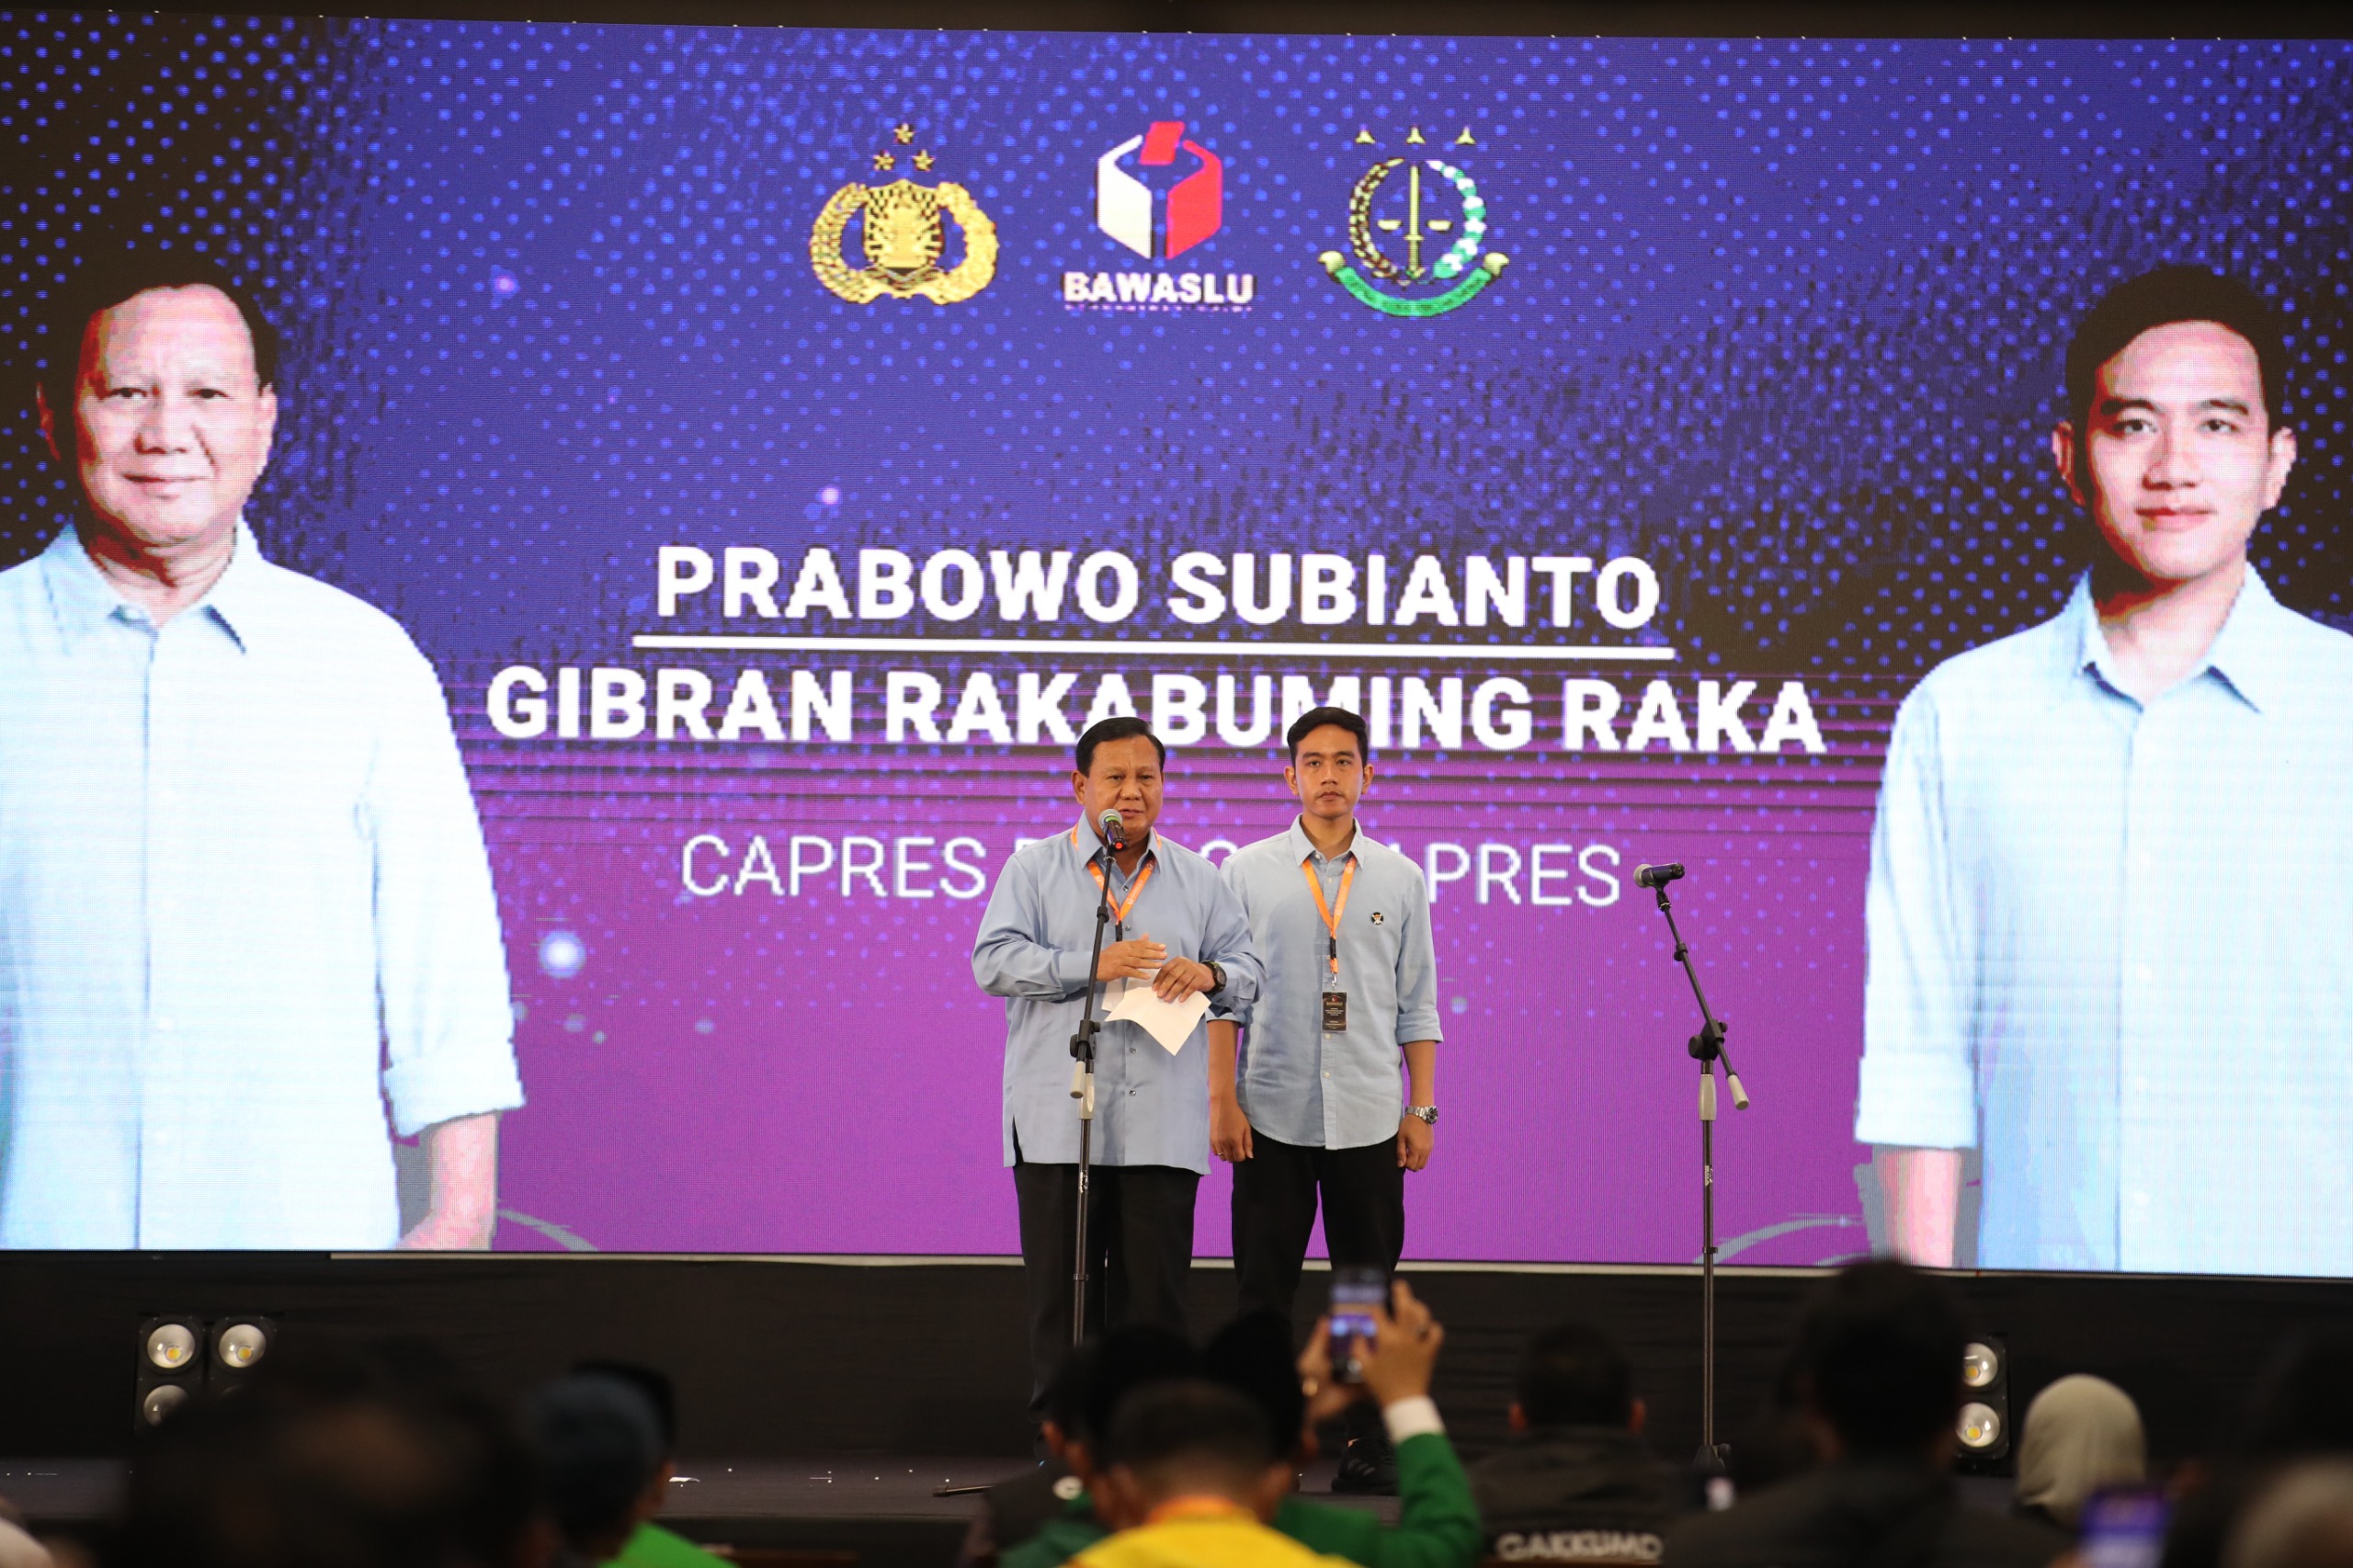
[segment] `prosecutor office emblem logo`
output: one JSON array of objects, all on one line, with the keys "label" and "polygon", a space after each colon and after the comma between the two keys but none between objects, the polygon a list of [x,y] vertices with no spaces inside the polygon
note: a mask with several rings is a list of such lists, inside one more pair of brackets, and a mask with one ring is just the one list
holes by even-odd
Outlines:
[{"label": "prosecutor office emblem logo", "polygon": [[[927,186],[904,175],[884,184],[846,183],[829,198],[810,232],[811,260],[816,278],[830,292],[853,304],[870,304],[885,296],[902,300],[923,298],[943,306],[971,299],[994,279],[999,249],[995,224],[964,186],[949,180]],[[896,174],[903,159],[915,174],[929,173],[937,160],[928,149],[904,152],[915,141],[915,128],[903,122],[892,130],[892,146],[871,155],[875,173]],[[844,245],[852,223],[857,223],[863,267],[850,264]],[[941,266],[948,254],[949,222],[961,235],[961,257],[952,266]]]},{"label": "prosecutor office emblem logo", "polygon": [[[1471,301],[1497,278],[1509,259],[1500,252],[1482,252],[1488,234],[1488,208],[1472,175],[1448,158],[1421,155],[1428,142],[1417,125],[1404,139],[1408,153],[1377,160],[1359,177],[1350,191],[1347,233],[1349,252],[1324,251],[1318,258],[1328,274],[1357,301],[1390,315],[1418,318],[1445,314]],[[1448,150],[1454,158],[1478,143],[1467,125]],[[1357,145],[1374,145],[1375,138],[1366,128],[1354,139]]]}]

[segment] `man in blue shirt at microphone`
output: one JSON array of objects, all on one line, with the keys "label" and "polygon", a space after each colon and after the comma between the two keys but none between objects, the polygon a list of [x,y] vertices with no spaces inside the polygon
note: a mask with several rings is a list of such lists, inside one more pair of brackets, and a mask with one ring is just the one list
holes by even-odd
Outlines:
[{"label": "man in blue shirt at microphone", "polygon": [[[1015,1173],[1033,1362],[1032,1413],[1072,1340],[1079,1127],[1069,1042],[1100,983],[1142,983],[1170,1002],[1206,993],[1214,1006],[1246,1005],[1256,994],[1261,974],[1240,905],[1207,860],[1157,835],[1166,750],[1141,719],[1105,719],[1080,735],[1070,781],[1079,822],[1016,851],[993,890],[972,952],[974,977],[984,991],[1007,1000],[1003,1121],[1005,1162]],[[1141,1321],[1184,1332],[1183,1288],[1191,1256],[1196,1188],[1208,1165],[1211,1040],[1231,1062],[1235,1025],[1205,1015],[1172,1051],[1136,1022],[1105,1022],[1098,1036],[1088,1220],[1089,1331]],[[1099,903],[1113,917],[1094,971],[1087,971]]]}]

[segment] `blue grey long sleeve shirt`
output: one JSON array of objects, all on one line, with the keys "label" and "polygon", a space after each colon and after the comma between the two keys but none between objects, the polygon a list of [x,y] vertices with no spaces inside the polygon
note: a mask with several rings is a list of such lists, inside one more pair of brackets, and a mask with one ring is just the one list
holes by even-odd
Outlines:
[{"label": "blue grey long sleeve shirt", "polygon": [[[1088,962],[1099,891],[1087,868],[1100,848],[1092,832],[1075,828],[1023,846],[1008,860],[992,892],[972,953],[973,976],[985,992],[1006,999],[1007,1026],[1003,1109],[1005,1162],[1057,1163],[1076,1163],[1078,1108],[1069,1094],[1073,1063],[1067,1048],[1089,994]],[[1206,1175],[1209,1153],[1208,1064],[1205,1018],[1173,1055],[1137,1024],[1105,1022],[1097,1044],[1097,1111],[1092,1161],[1108,1165],[1170,1165]],[[1227,977],[1219,1006],[1245,1005],[1256,996],[1261,972],[1241,908],[1209,861],[1155,833],[1138,865],[1137,879],[1150,872],[1123,924],[1127,937],[1157,940],[1172,957],[1221,964]],[[1112,865],[1108,888],[1115,909],[1125,901],[1133,883]]]},{"label": "blue grey long sleeve shirt", "polygon": [[399,1133],[521,1104],[505,956],[484,843],[438,676],[401,628],[375,608],[265,560],[241,522],[229,564],[201,603],[160,624],[109,588],[70,528],[38,559],[0,574],[0,1248],[389,1248],[400,1235],[389,1120]]},{"label": "blue grey long sleeve shirt", "polygon": [[[1441,1040],[1429,903],[1422,871],[1411,859],[1358,830],[1347,851],[1328,858],[1315,849],[1296,818],[1288,831],[1241,848],[1227,859],[1222,871],[1245,913],[1265,972],[1255,1001],[1220,1002],[1220,1009],[1246,1024],[1237,1096],[1254,1129],[1283,1142],[1310,1147],[1358,1148],[1395,1138],[1402,1114],[1401,1051],[1405,1042]],[[1328,961],[1331,936],[1302,868],[1312,868],[1339,921],[1337,973]],[[1324,1028],[1324,994],[1328,990],[1347,993],[1347,1029],[1329,1033]],[[1347,864],[1357,866],[1344,909],[1338,901]]]},{"label": "blue grey long sleeve shirt", "polygon": [[1895,724],[1879,803],[1867,907],[1869,972],[1856,1138],[1870,1143],[1984,1151],[1978,1265],[1989,1267],[2353,1275],[2353,972],[2341,957],[2353,938],[2353,820],[2343,801],[2353,762],[2353,639],[2282,608],[2252,570],[2200,669],[2147,703],[2126,695],[2086,584],[2054,620],[1949,660],[1906,698]]}]

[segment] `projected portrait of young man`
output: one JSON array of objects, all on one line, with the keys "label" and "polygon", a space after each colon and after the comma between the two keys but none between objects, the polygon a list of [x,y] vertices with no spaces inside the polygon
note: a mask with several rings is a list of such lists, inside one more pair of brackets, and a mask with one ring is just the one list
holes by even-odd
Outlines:
[{"label": "projected portrait of young man", "polygon": [[2298,449],[2281,414],[2286,350],[2272,312],[2245,286],[2199,269],[2175,267],[2121,284],[2084,318],[2066,356],[2067,409],[2051,441],[2061,477],[2096,533],[2095,562],[2056,619],[1949,660],[1908,696],[1895,723],[1875,829],[1868,901],[1869,979],[1856,1138],[1874,1145],[1893,1245],[1918,1263],[1953,1262],[1965,1150],[1983,1152],[1974,1263],[1992,1267],[2353,1275],[2353,818],[2342,802],[2353,767],[2353,639],[2281,607],[2249,562],[2249,539],[2287,483]]},{"label": "projected portrait of young man", "polygon": [[[40,429],[78,498],[77,514],[40,557],[0,575],[0,1244],[22,1248],[457,1248],[487,1245],[494,1213],[497,1113],[520,1104],[505,961],[483,842],[437,676],[401,628],[376,608],[264,558],[243,510],[267,463],[279,411],[276,337],[251,299],[226,273],[194,257],[124,257],[87,273],[58,299],[36,401]],[[429,1212],[402,1233],[391,1138],[422,1133],[432,1183]]]}]

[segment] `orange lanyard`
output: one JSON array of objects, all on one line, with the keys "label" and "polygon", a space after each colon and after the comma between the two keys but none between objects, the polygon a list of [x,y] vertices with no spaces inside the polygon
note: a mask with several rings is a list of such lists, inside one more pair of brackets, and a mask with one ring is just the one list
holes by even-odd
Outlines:
[{"label": "orange lanyard", "polygon": [[[1123,929],[1125,922],[1142,892],[1156,869],[1156,860],[1143,866],[1140,874],[1132,883],[1124,900],[1113,905],[1115,926]],[[1100,892],[1104,889],[1105,876],[1099,866],[1090,860],[1088,869]]]},{"label": "orange lanyard", "polygon": [[1329,935],[1328,960],[1331,973],[1336,977],[1338,972],[1338,937],[1340,919],[1345,911],[1357,865],[1355,858],[1351,856],[1347,864],[1341,881],[1336,907],[1327,903],[1320,880],[1314,869],[1312,858],[1302,860],[1302,869],[1313,894],[1317,907]]},{"label": "orange lanyard", "polygon": [[[1156,869],[1156,858],[1143,865],[1123,901],[1113,905],[1114,923],[1122,929],[1142,890]],[[1105,892],[1105,873],[1094,859],[1087,861],[1087,869],[1098,887],[1098,894]],[[1075,848],[1078,842],[1077,830],[1073,828],[1072,841]]]}]

